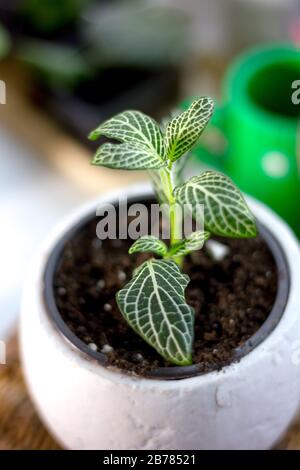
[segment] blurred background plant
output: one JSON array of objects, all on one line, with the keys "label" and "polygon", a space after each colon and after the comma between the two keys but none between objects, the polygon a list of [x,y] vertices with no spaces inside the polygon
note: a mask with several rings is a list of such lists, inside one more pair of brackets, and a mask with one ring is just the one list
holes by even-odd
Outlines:
[{"label": "blurred background plant", "polygon": [[11,41],[9,36],[5,28],[0,24],[0,60],[4,58],[8,53],[10,49],[11,45]]},{"label": "blurred background plant", "polygon": [[[26,12],[27,25],[16,44],[15,54],[18,59],[32,68],[36,74],[39,86],[43,88],[41,93],[58,117],[77,135],[84,139],[89,128],[94,126],[99,120],[99,112],[103,120],[124,107],[133,106],[153,114],[159,108],[167,107],[177,96],[180,70],[188,50],[188,34],[189,22],[188,15],[178,8],[155,6],[144,0],[122,0],[111,2],[73,1],[68,1],[64,9],[60,3],[45,4],[40,22],[37,26],[40,5],[35,12],[35,2],[31,0],[26,9],[22,8],[22,17]],[[79,121],[74,120],[73,115],[79,113],[84,114]],[[65,24],[60,21],[62,14],[66,20]],[[50,23],[46,13],[49,7]]]}]

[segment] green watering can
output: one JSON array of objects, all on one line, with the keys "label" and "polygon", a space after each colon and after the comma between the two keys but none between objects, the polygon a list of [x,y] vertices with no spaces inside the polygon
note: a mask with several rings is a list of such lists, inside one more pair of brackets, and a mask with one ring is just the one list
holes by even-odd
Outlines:
[{"label": "green watering can", "polygon": [[[296,233],[300,236],[300,50],[291,45],[275,45],[267,47],[254,49],[242,56],[230,66],[225,78],[223,88],[223,105],[217,109],[211,122],[199,145],[195,148],[194,153],[202,162],[229,175],[242,190],[262,201],[271,207],[289,223]],[[191,100],[182,103],[183,109],[187,108]]]}]

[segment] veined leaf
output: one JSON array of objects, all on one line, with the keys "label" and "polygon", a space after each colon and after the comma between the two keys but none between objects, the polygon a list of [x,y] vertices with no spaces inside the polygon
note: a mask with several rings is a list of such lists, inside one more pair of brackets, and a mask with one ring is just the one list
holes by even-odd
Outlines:
[{"label": "veined leaf", "polygon": [[167,156],[171,161],[175,161],[191,149],[195,145],[213,113],[214,103],[212,99],[208,97],[201,97],[193,102],[187,110],[176,117],[169,122],[166,129],[166,138]]},{"label": "veined leaf", "polygon": [[32,67],[40,73],[45,81],[51,85],[69,86],[74,86],[81,81],[90,77],[93,75],[93,69],[88,63],[83,54],[81,54],[77,48],[67,44],[48,40],[44,40],[40,39],[24,39],[17,48],[16,52],[17,58],[26,64]]},{"label": "veined leaf", "polygon": [[188,276],[181,273],[179,268],[175,262],[170,260],[151,260],[146,262],[135,272],[132,280],[121,290],[117,294],[117,301],[122,314],[133,329],[163,356],[166,360],[179,365],[189,365],[192,361],[192,350],[194,319],[194,310],[185,302],[184,291],[189,281]]},{"label": "veined leaf", "polygon": [[125,111],[100,124],[100,126],[90,133],[89,137],[91,140],[95,140],[101,135],[118,140],[122,142],[135,143],[140,145],[150,150],[154,154],[156,153],[160,159],[164,159],[165,155],[165,147],[162,134],[158,124],[150,117],[138,111]]},{"label": "veined leaf", "polygon": [[137,143],[126,143],[116,144],[106,143],[98,148],[92,161],[92,164],[115,169],[135,170],[150,169],[156,169],[164,166],[164,162],[158,158],[157,154]]},{"label": "veined leaf", "polygon": [[152,252],[158,255],[162,256],[166,254],[168,249],[167,248],[166,244],[161,240],[154,236],[148,235],[149,236],[144,236],[135,241],[129,250],[129,254],[135,253],[138,252]]},{"label": "veined leaf", "polygon": [[90,134],[89,138],[95,140],[101,135],[118,140],[123,143],[119,144],[105,144],[99,147],[92,162],[92,164],[106,166],[110,168],[131,170],[144,169],[156,169],[166,165],[165,154],[165,145],[161,131],[157,123],[150,117],[138,111],[125,111],[108,120],[102,124]]},{"label": "veined leaf", "polygon": [[204,204],[204,225],[207,230],[212,233],[224,236],[241,238],[254,237],[257,233],[254,216],[252,215],[243,196],[239,190],[227,176],[213,171],[205,171],[201,175],[192,178],[186,183],[174,189],[174,195],[177,201],[181,204],[190,204],[192,208],[194,217],[196,216],[197,208],[197,204]]},{"label": "veined leaf", "polygon": [[160,123],[160,128],[163,134],[165,134],[166,129],[169,122],[173,119],[180,115],[182,112],[182,111],[179,107],[175,107],[172,109],[166,114],[164,116],[161,120]]},{"label": "veined leaf", "polygon": [[169,252],[170,255],[175,256],[183,256],[192,252],[198,250],[202,248],[204,243],[209,237],[211,233],[204,231],[195,231],[190,236],[174,245]]}]

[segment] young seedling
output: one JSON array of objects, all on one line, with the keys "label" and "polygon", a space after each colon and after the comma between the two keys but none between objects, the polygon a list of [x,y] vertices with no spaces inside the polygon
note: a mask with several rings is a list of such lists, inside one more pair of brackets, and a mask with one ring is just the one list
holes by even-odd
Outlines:
[{"label": "young seedling", "polygon": [[[214,103],[210,97],[202,97],[195,100],[186,111],[174,117],[161,128],[152,118],[138,111],[125,111],[103,123],[90,134],[89,138],[94,140],[103,135],[121,143],[105,143],[98,148],[91,163],[115,169],[138,170],[150,170],[159,202],[168,203],[170,218],[170,245],[153,236],[144,236],[134,242],[128,253],[151,252],[157,256],[145,262],[134,272],[132,280],[116,294],[116,298],[120,311],[131,327],[162,356],[171,363],[179,365],[188,365],[192,363],[192,353],[194,330],[194,311],[185,301],[185,290],[190,278],[181,272],[183,257],[195,250],[200,249],[211,234],[239,238],[254,237],[256,233],[255,221],[240,191],[226,175],[212,171],[206,171],[186,182],[181,181],[181,170],[188,153],[197,142],[213,113]],[[199,204],[204,205],[204,230],[191,233],[187,238],[179,240],[176,236],[178,226],[182,221],[178,219],[175,208],[177,204],[190,206],[192,215],[196,217]]]}]

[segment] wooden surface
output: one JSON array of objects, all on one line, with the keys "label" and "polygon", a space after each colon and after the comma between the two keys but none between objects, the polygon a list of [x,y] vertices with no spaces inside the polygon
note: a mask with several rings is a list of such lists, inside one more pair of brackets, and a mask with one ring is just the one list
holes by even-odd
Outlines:
[{"label": "wooden surface", "polygon": [[48,450],[59,449],[59,447],[45,429],[38,417],[27,393],[23,378],[19,360],[17,340],[15,336],[9,342],[7,346],[7,356],[5,365],[0,365],[0,450]]},{"label": "wooden surface", "polygon": [[[22,371],[19,360],[17,340],[15,336],[9,341],[7,349],[7,361],[6,365],[0,365],[0,450],[13,449],[36,450],[59,449],[58,445],[48,433],[39,419],[32,404],[27,392],[22,375]],[[300,421],[288,433],[278,448],[292,450],[300,450]]]}]

